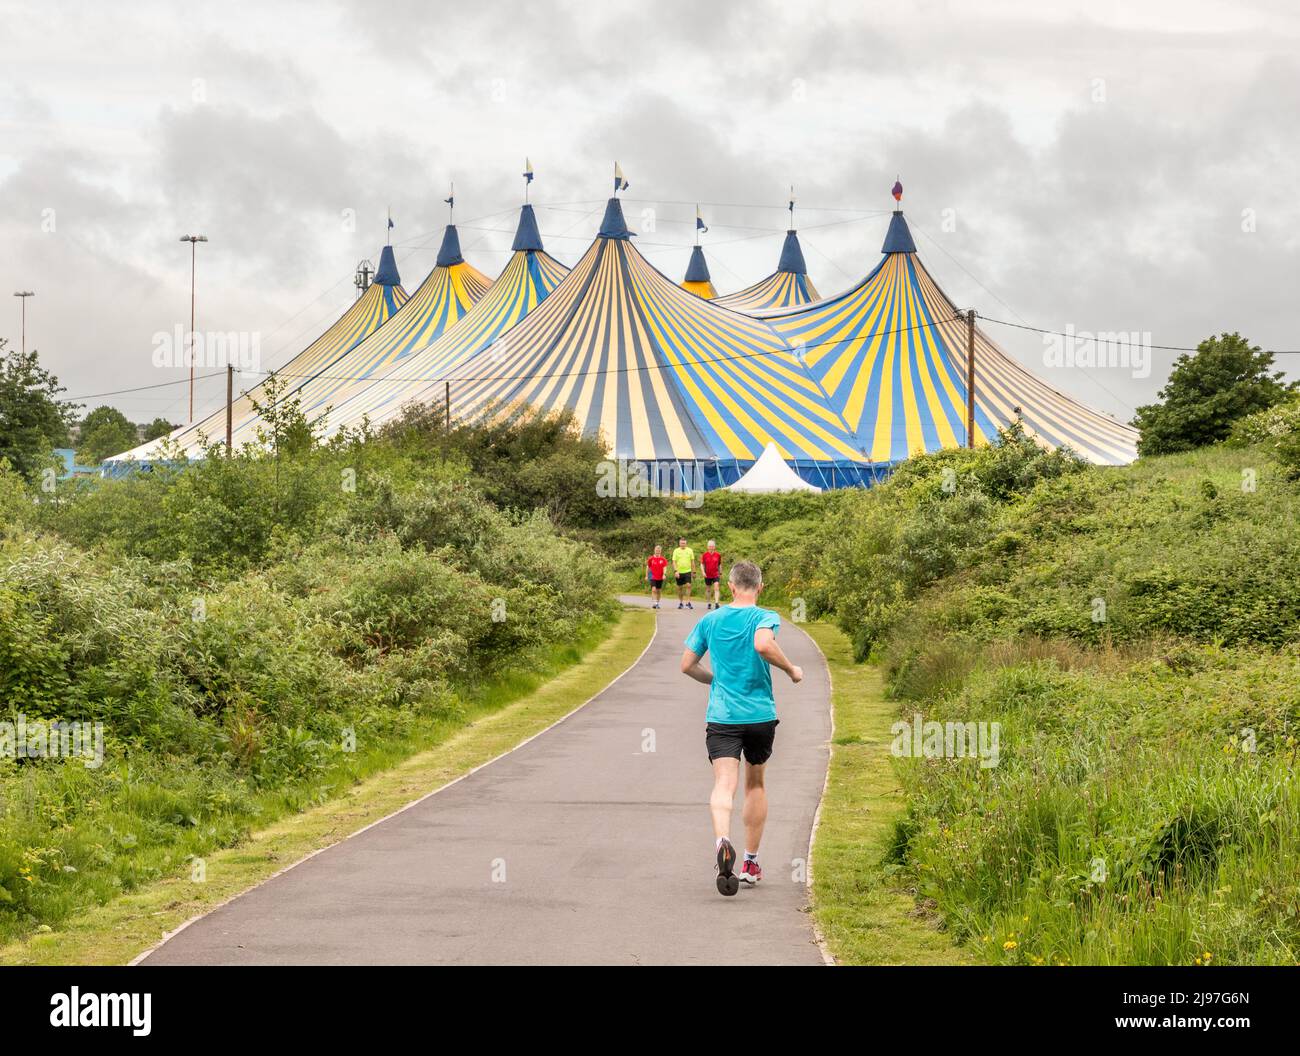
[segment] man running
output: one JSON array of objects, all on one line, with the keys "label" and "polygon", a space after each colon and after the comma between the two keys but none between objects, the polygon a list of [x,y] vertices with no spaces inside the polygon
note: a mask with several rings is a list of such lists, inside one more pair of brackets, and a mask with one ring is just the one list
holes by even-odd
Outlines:
[{"label": "man running", "polygon": [[700,564],[704,577],[706,600],[706,609],[720,608],[720,572],[722,560],[722,555],[717,549],[715,540],[709,539],[705,550],[700,556]]},{"label": "man running", "polygon": [[687,546],[686,538],[681,538],[677,548],[673,551],[672,560],[679,599],[678,609],[693,609],[691,598],[693,571],[696,561],[694,551]]},{"label": "man running", "polygon": [[[783,670],[795,684],[803,679],[802,669],[788,660],[775,639],[780,623],[778,614],[755,604],[763,585],[760,570],[751,561],[739,561],[731,566],[728,583],[733,602],[706,615],[689,634],[681,663],[681,672],[710,687],[705,731],[706,749],[715,774],[710,806],[716,842],[717,888],[724,895],[735,895],[741,881],[755,885],[763,876],[756,857],[768,813],[764,780],[765,766],[772,753],[777,720],[769,665]],[[729,840],[730,820],[742,753],[746,761],[744,806],[745,854],[738,878],[735,874],[735,851]],[[705,653],[711,653],[713,672],[700,665]]]},{"label": "man running", "polygon": [[662,554],[662,545],[656,544],[653,553],[646,561],[646,577],[651,589],[653,608],[659,610],[664,577],[668,561]]}]

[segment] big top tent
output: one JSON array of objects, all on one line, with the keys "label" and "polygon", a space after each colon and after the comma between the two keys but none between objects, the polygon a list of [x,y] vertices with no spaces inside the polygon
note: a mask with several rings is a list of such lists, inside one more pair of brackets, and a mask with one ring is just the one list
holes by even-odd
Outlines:
[{"label": "big top tent", "polygon": [[682,289],[650,265],[633,246],[618,197],[610,198],[599,234],[584,256],[545,301],[493,344],[438,380],[450,387],[452,416],[459,421],[521,413],[569,411],[585,434],[602,437],[612,457],[642,463],[655,481],[678,480],[688,488],[712,488],[736,481],[772,441],[797,474],[820,486],[869,483],[876,469],[866,464],[855,437],[791,349],[766,322],[722,309]]},{"label": "big top tent", "polygon": [[[287,375],[310,375],[333,365],[359,344],[380,329],[409,299],[402,285],[391,246],[384,246],[373,281],[361,296],[323,333],[281,369]],[[199,453],[199,438],[201,434],[212,440],[225,439],[226,407],[219,410],[193,423],[174,430],[164,438],[151,441],[109,460],[114,463],[129,460],[148,462],[158,458],[164,443],[194,455]],[[260,387],[238,397],[233,403],[232,412],[234,422],[243,423],[255,415],[253,401],[261,392]]]},{"label": "big top tent", "polygon": [[819,295],[808,276],[802,249],[796,231],[792,229],[787,231],[776,271],[759,282],[737,292],[718,297],[715,303],[737,311],[755,314],[807,304],[819,300]]},{"label": "big top tent", "polygon": [[[306,353],[274,373],[282,385],[279,400],[296,398],[309,419],[319,417],[354,380],[377,376],[427,346],[458,322],[487,291],[492,281],[463,259],[456,226],[448,223],[435,265],[420,287],[385,324],[352,345],[339,348],[334,356],[316,355],[310,364],[297,365]],[[211,441],[225,440],[225,408],[203,420],[168,437],[175,444],[169,451],[193,457],[201,456],[200,432]],[[253,407],[250,396],[266,403],[266,381],[241,398],[234,419],[233,448],[255,441],[263,420]],[[109,461],[147,461],[160,457],[162,441],[156,441]],[[389,264],[394,280],[397,273],[390,251],[384,254],[379,273]]]},{"label": "big top tent", "polygon": [[[882,250],[884,258],[864,280],[848,292],[811,305],[766,316],[773,329],[793,345],[834,408],[843,415],[874,463],[893,464],[916,454],[965,444],[967,322],[924,267],[901,209],[893,213]],[[1068,446],[1095,464],[1123,464],[1136,458],[1136,431],[1050,387],[1015,361],[977,327],[975,347],[975,443],[985,443],[1019,417],[1028,433],[1044,446]]]},{"label": "big top tent", "polygon": [[364,418],[376,426],[398,415],[407,404],[442,403],[444,387],[437,379],[457,368],[515,325],[542,302],[569,272],[567,268],[545,252],[532,205],[523,205],[509,261],[489,290],[458,322],[427,347],[400,360],[382,374],[348,383],[335,391],[324,432],[331,433],[345,427],[356,427]]}]

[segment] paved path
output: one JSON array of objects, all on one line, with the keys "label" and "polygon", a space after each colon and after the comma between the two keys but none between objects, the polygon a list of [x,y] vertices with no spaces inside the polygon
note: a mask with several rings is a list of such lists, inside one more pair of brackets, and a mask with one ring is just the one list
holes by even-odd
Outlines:
[{"label": "paved path", "polygon": [[[712,781],[703,741],[706,689],[678,673],[683,639],[704,610],[678,612],[674,605],[660,611],[655,640],[636,665],[583,708],[546,733],[432,797],[315,856],[189,925],[145,959],[143,964],[679,964],[822,964],[806,911],[806,886],[791,876],[807,856],[811,825],[824,783],[830,727],[828,675],[819,653],[807,635],[787,622],[778,637],[787,653],[805,669],[805,681],[797,688],[778,672],[773,677],[781,720],[769,773],[770,818],[760,855],[766,879],[732,898],[719,896],[712,877],[713,841],[706,803]],[[743,842],[738,793],[732,840]],[[653,730],[654,752],[641,750]]]}]

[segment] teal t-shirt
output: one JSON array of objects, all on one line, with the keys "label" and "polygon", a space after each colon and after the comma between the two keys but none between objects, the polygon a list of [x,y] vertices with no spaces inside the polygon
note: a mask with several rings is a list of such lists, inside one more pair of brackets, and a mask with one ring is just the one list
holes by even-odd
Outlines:
[{"label": "teal t-shirt", "polygon": [[753,647],[753,639],[757,630],[768,627],[775,633],[779,630],[780,620],[778,613],[755,606],[739,607],[728,605],[708,613],[698,622],[685,642],[686,648],[700,656],[710,653],[713,676],[705,721],[726,724],[739,724],[769,722],[777,719],[769,666]]}]

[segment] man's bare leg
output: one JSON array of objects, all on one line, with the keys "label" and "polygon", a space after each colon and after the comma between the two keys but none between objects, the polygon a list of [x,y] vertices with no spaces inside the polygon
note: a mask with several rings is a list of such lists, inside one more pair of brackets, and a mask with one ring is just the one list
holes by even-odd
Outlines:
[{"label": "man's bare leg", "polygon": [[715,780],[709,803],[715,835],[715,839],[727,838],[729,834],[730,822],[734,797],[739,777],[739,759],[724,757],[713,760],[713,765]]},{"label": "man's bare leg", "polygon": [[757,854],[764,830],[768,812],[768,804],[765,786],[765,764],[754,765],[747,762],[745,766],[745,795],[742,814],[745,830],[745,852]]}]

